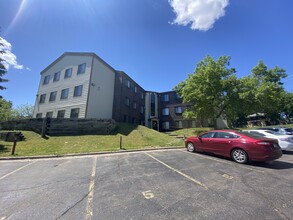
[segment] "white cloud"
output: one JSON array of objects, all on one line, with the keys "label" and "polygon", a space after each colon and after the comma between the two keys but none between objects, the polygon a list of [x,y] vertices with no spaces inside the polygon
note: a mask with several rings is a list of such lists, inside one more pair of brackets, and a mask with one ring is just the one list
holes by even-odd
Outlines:
[{"label": "white cloud", "polygon": [[4,51],[4,53],[0,53],[0,58],[4,60],[3,63],[6,68],[9,69],[10,65],[11,66],[16,69],[23,69],[24,67],[24,66],[17,63],[17,59],[16,55],[11,52],[12,48],[12,45],[7,41],[3,38],[0,37],[0,50],[3,51]]},{"label": "white cloud", "polygon": [[212,28],[215,22],[221,17],[225,16],[225,7],[229,4],[229,0],[168,0],[176,15],[176,17],[172,24],[185,25],[191,24],[191,29],[194,30],[206,31]]}]

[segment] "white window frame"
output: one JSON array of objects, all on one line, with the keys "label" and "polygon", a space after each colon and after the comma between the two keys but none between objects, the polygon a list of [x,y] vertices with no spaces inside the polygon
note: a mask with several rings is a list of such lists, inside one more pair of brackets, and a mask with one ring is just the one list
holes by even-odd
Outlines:
[{"label": "white window frame", "polygon": [[69,93],[69,88],[65,89],[64,88],[61,92],[60,100],[63,100],[68,99]]},{"label": "white window frame", "polygon": [[43,85],[45,85],[49,84],[50,79],[50,75],[46,75],[48,76],[45,76],[43,81]]},{"label": "white window frame", "polygon": [[74,89],[74,95],[72,96],[77,97],[82,96],[83,85],[78,85],[80,86],[75,86]]},{"label": "white window frame", "polygon": [[81,74],[85,73],[86,67],[86,63],[83,63],[79,65],[78,66],[77,74]]}]

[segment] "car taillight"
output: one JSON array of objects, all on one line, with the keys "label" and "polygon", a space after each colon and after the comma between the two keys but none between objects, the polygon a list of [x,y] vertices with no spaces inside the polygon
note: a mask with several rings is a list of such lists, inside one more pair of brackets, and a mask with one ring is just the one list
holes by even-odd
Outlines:
[{"label": "car taillight", "polygon": [[269,146],[273,143],[262,141],[258,141],[260,142],[256,142],[256,144],[264,146]]}]

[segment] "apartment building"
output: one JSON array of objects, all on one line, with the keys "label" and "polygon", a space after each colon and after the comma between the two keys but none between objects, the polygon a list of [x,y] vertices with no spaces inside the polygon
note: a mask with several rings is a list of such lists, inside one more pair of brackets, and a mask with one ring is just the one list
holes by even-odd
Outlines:
[{"label": "apartment building", "polygon": [[143,125],[160,131],[195,126],[191,121],[183,120],[182,114],[187,107],[180,98],[174,91],[160,93],[145,90],[129,76],[125,72],[116,70],[95,54],[93,53],[66,52],[57,59],[42,71],[34,109],[33,117],[38,118],[50,117],[57,118],[85,118],[108,119],[113,119],[119,122],[123,122]]}]

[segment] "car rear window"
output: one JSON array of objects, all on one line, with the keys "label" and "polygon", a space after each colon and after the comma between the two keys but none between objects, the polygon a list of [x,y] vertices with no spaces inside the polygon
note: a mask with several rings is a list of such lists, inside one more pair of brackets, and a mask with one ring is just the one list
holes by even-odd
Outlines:
[{"label": "car rear window", "polygon": [[253,132],[243,131],[241,132],[237,132],[240,134],[250,137],[255,138],[256,137],[257,138],[266,136],[260,133],[256,132]]}]

